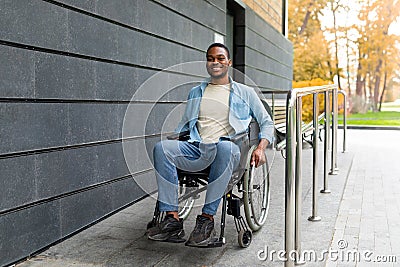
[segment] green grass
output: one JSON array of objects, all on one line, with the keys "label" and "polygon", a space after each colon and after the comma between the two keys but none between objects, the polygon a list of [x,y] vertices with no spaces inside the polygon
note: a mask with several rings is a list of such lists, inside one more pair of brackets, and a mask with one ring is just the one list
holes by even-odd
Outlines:
[{"label": "green grass", "polygon": [[[386,126],[400,126],[400,112],[392,111],[383,111],[381,112],[368,112],[364,114],[349,114],[347,117],[347,125],[367,125],[367,126],[371,125]],[[339,115],[338,120],[339,125],[341,125],[344,123],[342,122],[343,116]]]}]

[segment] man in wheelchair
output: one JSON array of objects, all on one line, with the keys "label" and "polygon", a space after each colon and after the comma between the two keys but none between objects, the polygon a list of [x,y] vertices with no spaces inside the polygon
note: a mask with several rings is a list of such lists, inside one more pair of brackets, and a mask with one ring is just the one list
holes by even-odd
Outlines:
[{"label": "man in wheelchair", "polygon": [[175,140],[164,140],[157,143],[154,148],[154,162],[158,187],[158,209],[166,214],[165,218],[156,226],[148,230],[148,236],[150,240],[170,242],[184,242],[183,220],[178,217],[178,170],[195,172],[209,168],[208,183],[202,214],[197,216],[195,227],[185,245],[202,247],[206,246],[215,234],[214,225],[214,217],[232,174],[239,164],[240,156],[240,150],[238,144],[231,142],[230,138],[247,131],[252,117],[256,120],[260,129],[258,147],[251,153],[251,164],[257,167],[266,161],[264,151],[269,143],[273,143],[273,123],[254,89],[247,86],[233,81],[227,71],[232,64],[229,51],[225,44],[215,43],[209,46],[206,56],[206,69],[211,78],[190,90],[185,112],[176,133],[188,132],[189,137],[187,141]]}]

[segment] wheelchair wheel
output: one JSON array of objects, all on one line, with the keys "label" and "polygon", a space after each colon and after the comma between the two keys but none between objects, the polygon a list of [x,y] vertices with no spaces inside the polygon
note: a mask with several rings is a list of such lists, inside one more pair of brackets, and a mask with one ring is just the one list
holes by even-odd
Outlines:
[{"label": "wheelchair wheel", "polygon": [[243,183],[243,190],[244,208],[246,216],[246,220],[251,230],[256,231],[260,229],[265,222],[267,217],[269,205],[270,189],[268,166],[268,162],[262,165],[257,168],[252,168],[250,165],[252,152],[256,149],[257,145],[253,145],[249,151],[247,156],[246,171],[244,174]]},{"label": "wheelchair wheel", "polygon": [[240,246],[240,247],[245,248],[249,246],[252,240],[252,232],[249,230],[247,230],[241,229],[238,234],[238,242]]},{"label": "wheelchair wheel", "polygon": [[[179,203],[178,210],[178,216],[184,220],[187,218],[191,211],[193,207],[195,202],[195,198],[194,197],[190,197]],[[184,187],[180,186],[179,189],[179,194],[178,198],[182,197],[183,196],[187,193],[187,189],[188,189],[185,185]]]}]

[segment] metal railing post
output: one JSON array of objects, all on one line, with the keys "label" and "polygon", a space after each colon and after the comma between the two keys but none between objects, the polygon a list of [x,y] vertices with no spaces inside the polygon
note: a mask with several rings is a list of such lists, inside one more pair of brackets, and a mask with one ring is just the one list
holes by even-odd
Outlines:
[{"label": "metal railing post", "polygon": [[319,221],[322,219],[321,218],[318,214],[318,158],[318,143],[319,125],[318,116],[319,112],[319,108],[318,93],[314,93],[313,96],[313,175],[312,208],[312,215],[307,219],[310,221],[315,221],[313,222]]},{"label": "metal railing post", "polygon": [[331,137],[331,131],[330,133],[331,125],[331,118],[332,114],[331,107],[331,91],[327,91],[326,99],[325,99],[327,103],[327,106],[325,106],[325,110],[329,116],[325,117],[327,125],[328,125],[328,132],[327,136],[328,144],[327,150],[330,151],[331,149],[331,141],[330,143]]},{"label": "metal railing post", "polygon": [[337,160],[337,136],[338,116],[338,93],[337,89],[332,91],[332,133],[331,160],[331,169],[329,174],[332,175],[337,175],[338,173]]},{"label": "metal railing post", "polygon": [[319,192],[324,193],[328,193],[332,192],[327,188],[329,188],[328,183],[328,158],[329,142],[330,122],[329,120],[330,116],[330,106],[329,95],[329,91],[325,91],[324,94],[324,105],[325,113],[324,134],[324,170],[323,189]]},{"label": "metal railing post", "polygon": [[346,141],[347,123],[347,95],[345,91],[342,90],[338,92],[341,93],[344,97],[344,104],[343,121],[343,153],[346,152]]},{"label": "metal railing post", "polygon": [[[290,91],[287,96],[286,123],[286,150],[285,173],[285,248],[286,256],[285,267],[294,267],[294,264],[300,264],[305,263],[301,251],[301,225],[300,221],[301,217],[302,195],[302,127],[301,123],[302,117],[302,96],[314,94],[314,113],[313,122],[314,128],[313,139],[314,145],[313,158],[314,156],[313,182],[314,186],[313,190],[314,196],[316,196],[317,178],[317,159],[318,145],[316,144],[318,139],[318,108],[317,93],[325,92],[325,115],[324,166],[324,188],[321,192],[329,192],[327,183],[328,153],[330,121],[330,115],[329,91],[338,89],[333,85],[324,86],[294,90]],[[313,215],[317,216],[317,197],[313,198]],[[337,128],[337,122],[332,126]]]},{"label": "metal railing post", "polygon": [[271,96],[272,106],[272,118],[270,119],[274,119],[275,117],[275,112],[276,114],[275,107],[275,96],[273,92]]},{"label": "metal railing post", "polygon": [[[301,228],[302,194],[302,123],[301,125],[302,119],[302,96],[296,98],[296,155],[295,178],[295,248],[297,255],[301,255]],[[305,263],[302,258],[296,257],[296,265]]]},{"label": "metal railing post", "polygon": [[294,260],[290,259],[288,255],[294,251],[295,247],[295,240],[294,236],[295,232],[295,215],[294,217],[295,209],[295,162],[294,160],[296,143],[295,142],[295,114],[292,106],[289,102],[293,93],[289,92],[287,97],[286,124],[287,129],[286,138],[286,150],[285,173],[285,248],[287,259],[285,262],[285,267],[294,267]]}]

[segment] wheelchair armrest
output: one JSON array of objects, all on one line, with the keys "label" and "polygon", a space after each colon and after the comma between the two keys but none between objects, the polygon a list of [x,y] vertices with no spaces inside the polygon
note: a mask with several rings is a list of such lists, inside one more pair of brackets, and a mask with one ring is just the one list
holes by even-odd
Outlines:
[{"label": "wheelchair armrest", "polygon": [[182,141],[189,140],[190,136],[189,133],[191,132],[187,131],[182,132],[176,133],[175,133],[168,136],[167,137],[168,140],[180,140]]},{"label": "wheelchair armrest", "polygon": [[243,133],[236,135],[228,139],[229,140],[234,143],[238,143],[238,142],[248,139],[248,134],[247,132],[243,132]]}]

